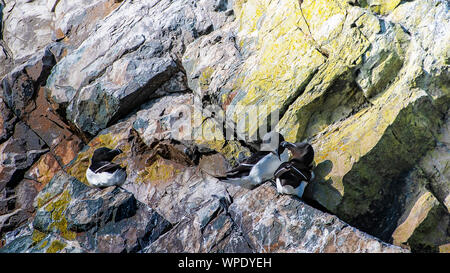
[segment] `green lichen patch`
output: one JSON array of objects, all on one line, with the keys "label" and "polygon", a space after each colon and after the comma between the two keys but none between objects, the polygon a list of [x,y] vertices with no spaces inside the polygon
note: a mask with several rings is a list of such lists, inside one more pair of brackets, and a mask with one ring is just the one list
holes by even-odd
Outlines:
[{"label": "green lichen patch", "polygon": [[232,164],[236,163],[241,153],[246,156],[250,156],[250,151],[246,148],[241,145],[238,140],[225,140],[223,129],[216,123],[211,119],[206,119],[205,117],[201,117],[199,124],[194,124],[193,135],[194,133],[194,139],[197,145],[205,146],[220,153]]},{"label": "green lichen patch", "polygon": [[211,77],[214,72],[214,69],[210,67],[206,67],[202,72],[200,77],[199,80],[199,85],[202,91],[203,91],[207,90],[211,81]]},{"label": "green lichen patch", "polygon": [[46,248],[49,242],[49,240],[43,240],[41,244],[37,246],[37,249],[41,250],[45,248],[45,246]]},{"label": "green lichen patch", "polygon": [[46,253],[56,253],[64,249],[67,244],[62,242],[58,240],[53,240],[50,245],[46,251]]},{"label": "green lichen patch", "polygon": [[386,15],[393,11],[401,2],[401,0],[365,0],[360,2],[362,7],[367,7],[372,11],[379,14],[384,15]]},{"label": "green lichen patch", "polygon": [[47,235],[46,233],[41,232],[38,230],[34,229],[32,235],[31,240],[32,238],[33,244],[36,244],[42,241]]},{"label": "green lichen patch", "polygon": [[158,156],[158,159],[153,162],[153,164],[144,167],[144,169],[139,172],[137,177],[135,181],[138,183],[150,183],[154,185],[158,185],[158,184],[172,181],[173,178],[182,172],[182,171],[186,167],[171,161],[166,160]]},{"label": "green lichen patch", "polygon": [[68,224],[64,214],[70,202],[71,198],[68,189],[60,195],[58,199],[50,203],[44,208],[46,211],[51,213],[51,218],[52,222],[50,224],[48,228],[49,230],[56,231],[60,233],[62,237],[68,240],[74,240],[76,236],[76,233],[71,231],[66,228]]}]

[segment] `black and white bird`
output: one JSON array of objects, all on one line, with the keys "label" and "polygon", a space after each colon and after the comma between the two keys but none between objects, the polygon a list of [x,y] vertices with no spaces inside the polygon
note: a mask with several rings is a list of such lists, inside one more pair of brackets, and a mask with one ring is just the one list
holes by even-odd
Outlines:
[{"label": "black and white bird", "polygon": [[118,164],[110,162],[113,158],[122,153],[122,150],[118,149],[111,149],[104,147],[102,147],[95,150],[91,159],[91,163],[89,167],[86,172],[86,177],[91,186],[98,187],[121,186],[125,182],[127,175],[125,169]]},{"label": "black and white bird", "polygon": [[281,163],[286,162],[289,158],[289,154],[288,150],[280,146],[280,143],[284,141],[284,137],[280,134],[276,132],[270,132],[263,137],[261,146],[259,151],[242,162],[236,167],[226,173],[226,179],[221,179],[221,181],[249,189],[252,189],[264,182],[273,178],[274,173],[280,165]]},{"label": "black and white bird", "polygon": [[314,151],[311,145],[305,142],[297,143],[296,144],[284,141],[279,145],[288,149],[292,154],[292,158],[287,162],[282,163],[275,172],[274,175],[276,182],[277,191],[282,194],[296,195],[301,198],[308,183],[314,179],[314,172],[312,171],[314,155]]}]

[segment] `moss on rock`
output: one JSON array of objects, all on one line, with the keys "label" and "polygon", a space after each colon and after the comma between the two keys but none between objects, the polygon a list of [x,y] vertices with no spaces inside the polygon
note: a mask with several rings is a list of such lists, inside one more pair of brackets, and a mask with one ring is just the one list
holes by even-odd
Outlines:
[{"label": "moss on rock", "polygon": [[55,231],[59,233],[62,237],[68,240],[74,240],[76,236],[75,232],[68,230],[67,225],[68,225],[67,220],[64,214],[71,200],[70,194],[67,189],[60,195],[58,199],[53,201],[44,207],[46,211],[51,213],[51,222],[48,228],[50,232],[51,231]]},{"label": "moss on rock", "polygon": [[55,253],[59,252],[65,248],[67,244],[57,240],[53,240],[50,245],[46,251],[46,253]]}]

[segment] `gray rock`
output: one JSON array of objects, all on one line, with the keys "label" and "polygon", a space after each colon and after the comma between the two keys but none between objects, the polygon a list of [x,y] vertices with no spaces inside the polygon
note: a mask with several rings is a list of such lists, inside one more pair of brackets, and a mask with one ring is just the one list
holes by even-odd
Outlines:
[{"label": "gray rock", "polygon": [[[383,26],[383,32],[370,38],[371,40],[371,47],[364,55],[364,61],[359,70],[359,73],[355,79],[367,98],[370,98],[386,88],[390,82],[394,80],[402,67],[405,57],[405,53],[410,41],[409,34],[404,31],[400,25],[390,22],[381,20],[380,22]],[[397,41],[395,49],[387,45],[393,40]]]},{"label": "gray rock", "polygon": [[211,31],[222,24],[210,19],[217,15],[222,18],[227,17],[220,11],[215,11],[214,5],[205,5],[212,1],[203,1],[196,3],[189,1],[166,1],[142,1],[126,2],[108,16],[105,20],[97,29],[94,35],[90,36],[74,51],[62,60],[54,69],[47,83],[51,99],[67,111],[67,118],[75,124],[81,130],[93,135],[113,122],[122,117],[147,100],[161,94],[155,94],[156,90],[166,82],[172,82],[169,86],[184,86],[179,81],[180,72],[178,56],[182,55],[186,46],[196,38]]},{"label": "gray rock", "polygon": [[4,252],[16,251],[23,252],[138,252],[156,240],[171,228],[172,224],[163,218],[159,213],[147,206],[137,201],[131,193],[111,187],[102,190],[89,187],[63,172],[59,172],[42,190],[35,199],[35,203],[37,211],[29,231],[15,234],[8,233]]},{"label": "gray rock", "polygon": [[133,124],[133,128],[138,132],[145,144],[150,145],[156,141],[168,140],[172,139],[181,142],[189,143],[192,138],[191,120],[193,109],[193,98],[192,94],[171,94],[158,99],[153,100],[142,107],[142,110],[138,111],[136,115],[136,119]]},{"label": "gray rock", "polygon": [[135,214],[137,209],[136,200],[133,195],[126,193],[118,193],[112,196],[107,192],[102,192],[103,196],[98,196],[98,194],[80,199],[82,200],[76,199],[76,202],[71,202],[68,207],[66,212],[68,224],[68,229],[78,232],[87,231],[95,226],[100,227],[109,221],[118,222],[123,219],[131,217]]},{"label": "gray rock", "polygon": [[23,236],[15,238],[12,242],[1,248],[0,249],[0,253],[22,253],[26,252],[26,250],[30,248],[33,242],[32,243],[31,235],[26,235],[28,236]]},{"label": "gray rock", "polygon": [[1,156],[0,157],[0,164],[2,167],[0,171],[0,192],[6,187],[13,188],[23,179],[23,173],[43,154],[48,151],[45,144],[41,140],[24,122],[18,122],[15,126],[13,134],[7,141],[0,145]]},{"label": "gray rock", "polygon": [[[9,1],[6,5],[0,0],[0,84],[0,244],[2,252],[405,252],[412,251],[427,252],[448,251],[450,193],[448,179],[448,48],[449,2],[442,0],[406,1],[365,1],[304,1],[300,11],[297,1],[164,0],[110,1],[77,1],[61,0]],[[278,194],[269,182],[251,191],[222,183],[211,175],[223,175],[229,167],[249,154],[251,141],[223,140],[222,117],[230,118],[234,136],[254,136],[258,128],[278,113],[281,119],[276,128],[290,141],[310,141],[316,150],[316,180],[307,187],[303,200]],[[85,172],[93,151],[102,146],[121,148],[125,152],[114,160],[127,168],[127,180],[122,189],[95,189],[85,185]],[[270,106],[271,112],[258,112],[261,123],[245,124],[247,111],[255,105]],[[190,120],[197,106],[206,111]],[[336,215],[319,211],[324,207]],[[79,152],[83,141],[87,146]]]},{"label": "gray rock", "polygon": [[0,66],[0,78],[2,77],[10,71],[11,71],[12,68],[14,63],[11,57],[10,58],[10,54],[8,51],[4,46],[2,43],[1,38],[0,40],[0,64],[1,62],[2,66]]},{"label": "gray rock", "polygon": [[16,116],[13,113],[7,106],[2,98],[0,98],[0,125],[1,123],[0,129],[1,127],[0,134],[0,143],[4,142],[6,140],[11,136],[13,132],[14,126],[17,120]]},{"label": "gray rock", "polygon": [[3,17],[2,40],[6,42],[4,44],[11,53],[10,57],[17,61],[17,60],[24,59],[42,49],[52,41],[53,25],[53,14],[47,7],[47,1],[43,0],[37,0],[33,1],[8,1],[3,9]]},{"label": "gray rock", "polygon": [[242,62],[242,58],[239,47],[236,43],[237,28],[237,22],[232,22],[215,31],[196,40],[188,46],[183,57],[183,67],[185,68],[189,86],[200,101],[206,104],[219,104],[224,110],[231,101],[222,101],[222,96],[229,93],[233,90],[234,81],[239,73],[238,70]]},{"label": "gray rock", "polygon": [[36,54],[25,63],[15,68],[1,80],[1,84],[0,95],[11,110],[19,117],[23,116],[26,108],[35,96],[41,85],[44,85],[47,78],[52,68],[56,62],[54,56],[50,50],[47,47],[46,49]]},{"label": "gray rock", "polygon": [[52,222],[52,216],[51,212],[44,210],[38,210],[35,217],[33,221],[33,227],[38,230],[43,232],[49,230]]},{"label": "gray rock", "polygon": [[[278,195],[274,187],[269,182],[251,191],[237,190],[232,186],[226,186],[219,182],[215,185],[214,189],[225,187],[224,192],[212,192],[210,185],[215,183],[210,179],[198,180],[194,178],[176,190],[167,190],[167,194],[177,199],[184,195],[185,189],[193,191],[188,198],[176,202],[177,206],[166,207],[164,212],[160,206],[163,215],[169,215],[176,211],[186,211],[175,218],[178,224],[152,244],[145,248],[143,252],[251,252],[259,253],[264,252],[408,252],[403,249],[383,242],[348,225],[334,216],[327,214],[316,209],[296,198]],[[163,197],[160,201],[165,205]],[[206,201],[196,203],[201,200]]]},{"label": "gray rock", "polygon": [[69,45],[70,51],[77,48],[96,28],[99,23],[115,9],[120,5],[119,1],[99,0],[101,1],[83,0],[80,4],[80,1],[69,1],[65,0],[61,1],[53,1],[48,1],[47,6],[54,14],[54,30],[52,34],[52,40],[60,40]]}]

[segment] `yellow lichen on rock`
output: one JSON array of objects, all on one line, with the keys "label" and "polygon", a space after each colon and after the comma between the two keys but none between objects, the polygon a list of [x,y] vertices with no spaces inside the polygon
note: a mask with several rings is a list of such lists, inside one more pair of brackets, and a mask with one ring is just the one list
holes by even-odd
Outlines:
[{"label": "yellow lichen on rock", "polygon": [[74,177],[83,183],[87,185],[89,184],[86,179],[85,175],[86,171],[89,166],[90,162],[90,156],[92,155],[93,151],[87,152],[89,151],[84,151],[86,152],[80,152],[77,157],[74,163],[68,168],[67,173],[72,176]]},{"label": "yellow lichen on rock", "polygon": [[[369,212],[372,201],[383,199],[383,191],[393,177],[392,164],[396,165],[396,172],[410,168],[423,152],[432,147],[433,143],[431,130],[438,124],[433,120],[440,120],[438,111],[430,106],[430,92],[424,90],[424,83],[418,80],[426,77],[417,45],[411,38],[409,32],[399,24],[391,23],[387,24],[366,10],[356,7],[347,7],[344,20],[332,33],[329,40],[322,39],[328,35],[317,35],[321,40],[320,44],[330,53],[326,63],[321,66],[295,101],[290,105],[277,127],[289,142],[309,140],[314,145],[316,166],[327,166],[326,172],[321,171],[317,181],[305,192],[330,210],[335,212],[345,219]],[[438,88],[431,94],[442,101],[443,92]],[[375,172],[381,170],[383,179]],[[391,165],[385,163],[393,160]]]},{"label": "yellow lichen on rock", "polygon": [[49,247],[46,251],[46,253],[56,253],[64,249],[67,244],[62,242],[58,240],[53,240],[55,241],[52,241]]},{"label": "yellow lichen on rock", "polygon": [[46,236],[47,234],[44,233],[39,231],[39,230],[34,229],[32,234],[32,238],[31,238],[34,244],[36,244],[43,240]]},{"label": "yellow lichen on rock", "polygon": [[38,249],[43,249],[48,245],[49,241],[50,240],[44,240],[38,247]]},{"label": "yellow lichen on rock", "polygon": [[169,182],[171,182],[173,178],[183,171],[185,167],[181,165],[174,162],[169,161],[159,157],[153,164],[144,167],[144,169],[139,171],[135,182],[140,183],[150,183],[153,185],[163,184]]},{"label": "yellow lichen on rock", "polygon": [[418,199],[409,213],[408,217],[397,227],[392,236],[394,245],[400,245],[405,244],[412,235],[417,227],[424,221],[430,211],[434,206],[438,205],[438,202],[434,196],[429,192],[424,192]]},{"label": "yellow lichen on rock", "polygon": [[416,97],[403,93],[393,85],[384,95],[378,98],[375,102],[380,107],[372,107],[361,111],[339,123],[332,126],[312,142],[315,149],[315,161],[317,165],[325,161],[331,161],[333,166],[330,172],[323,178],[331,182],[331,186],[339,192],[342,197],[345,193],[345,188],[343,182],[344,176],[353,169],[353,165],[372,150],[379,142],[390,126],[397,118],[401,110],[421,97],[416,93]]},{"label": "yellow lichen on rock", "polygon": [[50,193],[46,192],[43,197],[39,195],[36,200],[37,204],[38,209],[39,208],[43,206],[51,199],[52,195]]},{"label": "yellow lichen on rock", "polygon": [[239,154],[242,153],[246,156],[249,156],[250,154],[249,150],[244,148],[237,140],[227,140],[222,127],[211,119],[208,119],[202,116],[194,120],[198,122],[193,125],[194,130],[193,133],[195,144],[205,146],[220,153],[226,157],[231,163],[235,163],[239,157]]},{"label": "yellow lichen on rock", "polygon": [[202,91],[206,89],[208,89],[208,87],[210,83],[211,79],[211,75],[214,73],[214,69],[210,67],[206,67],[203,71],[199,79],[199,82],[200,88]]},{"label": "yellow lichen on rock", "polygon": [[[366,1],[368,6],[372,11],[382,15],[386,15],[393,11],[396,7],[400,4],[401,0],[368,0]],[[364,4],[363,7],[365,6]]]},{"label": "yellow lichen on rock", "polygon": [[[301,11],[297,1],[246,1],[241,7],[238,17],[240,28],[238,39],[244,53],[251,51],[255,53],[247,58],[242,66],[241,75],[236,81],[240,83],[238,92],[227,109],[227,114],[237,123],[245,122],[245,116],[252,116],[256,114],[257,122],[247,122],[246,126],[242,124],[243,133],[253,136],[261,125],[262,127],[270,113],[282,112],[292,98],[298,95],[305,83],[309,81],[319,66],[324,63],[326,59],[318,50],[317,45],[326,40],[329,33],[332,33],[341,26],[345,11],[341,6],[341,2],[331,1],[304,1]],[[332,27],[321,24],[334,16],[338,19],[327,23],[333,23]],[[261,111],[256,107],[252,111],[251,106],[265,106],[270,111]],[[325,34],[316,38],[315,33],[320,31]]]},{"label": "yellow lichen on rock", "polygon": [[446,244],[439,246],[439,252],[442,253],[450,253],[450,243],[449,243],[447,244]]},{"label": "yellow lichen on rock", "polygon": [[50,224],[49,230],[54,230],[59,232],[64,239],[70,240],[74,240],[76,236],[76,233],[67,229],[67,220],[64,215],[64,213],[68,206],[70,202],[71,198],[69,193],[66,189],[58,198],[58,199],[51,202],[45,207],[46,211],[51,213],[51,217],[52,221]]}]

